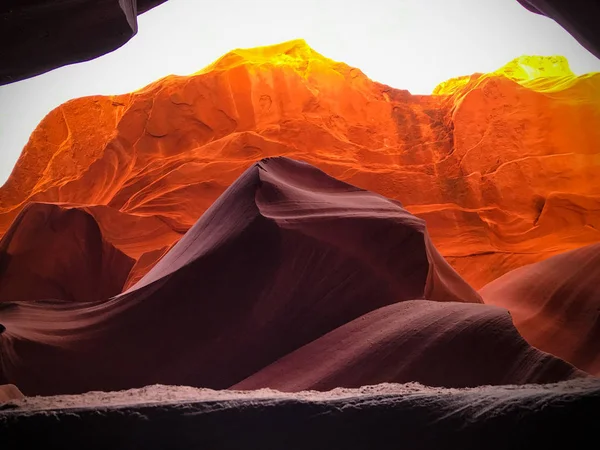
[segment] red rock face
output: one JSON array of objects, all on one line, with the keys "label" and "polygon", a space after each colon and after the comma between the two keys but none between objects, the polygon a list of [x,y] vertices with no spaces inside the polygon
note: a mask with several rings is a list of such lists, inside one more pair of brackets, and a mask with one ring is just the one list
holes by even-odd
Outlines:
[{"label": "red rock face", "polygon": [[599,348],[600,326],[600,293],[597,282],[600,278],[600,243],[583,247],[513,271],[487,285],[480,291],[486,303],[502,306],[510,310],[516,325],[527,340],[534,345],[569,361],[587,372],[600,376],[600,355]]},{"label": "red rock face", "polygon": [[128,257],[103,239],[100,230],[92,216],[81,210],[63,208],[57,205],[33,203],[27,205],[21,212],[0,242],[0,302],[28,301],[49,299],[73,302],[86,302],[102,300],[120,293],[135,261]]},{"label": "red rock face", "polygon": [[378,309],[355,320],[302,347],[234,386],[233,389],[250,390],[268,387],[286,392],[309,390],[327,391],[340,386],[357,387],[387,382],[405,383],[415,381],[429,386],[468,387],[487,385],[535,383],[547,383],[585,375],[565,362],[531,347],[517,332],[506,310],[485,305],[434,302],[421,300],[398,303]]},{"label": "red rock face", "polygon": [[[587,376],[565,362],[532,348],[516,332],[506,311],[480,304],[481,299],[444,261],[431,244],[422,221],[404,210],[397,202],[336,180],[309,165],[284,158],[268,158],[250,167],[156,265],[128,291],[110,300],[91,303],[37,302],[6,303],[0,310],[4,331],[0,338],[1,382],[17,384],[27,394],[79,393],[91,390],[115,390],[157,383],[222,388],[274,387],[286,390],[356,386],[384,381],[418,381],[439,386],[460,387],[487,384],[549,382]],[[426,297],[429,301],[402,301]]]},{"label": "red rock face", "polygon": [[[165,78],[137,92],[121,96],[77,98],[52,111],[34,131],[8,182],[0,189],[0,229],[4,254],[0,277],[0,383],[14,383],[27,394],[53,394],[130,388],[155,383],[221,388],[277,386],[286,390],[350,386],[387,381],[415,381],[449,387],[554,381],[587,376],[574,367],[597,373],[596,297],[577,293],[591,286],[591,278],[558,278],[565,257],[576,267],[581,261],[565,255],[549,257],[596,242],[600,239],[599,108],[600,75],[572,76],[563,58],[519,58],[493,74],[478,74],[441,83],[432,96],[416,96],[370,81],[360,71],[318,55],[301,40],[270,47],[232,52],[194,76]],[[572,294],[565,306],[545,290],[546,278]],[[496,306],[507,307],[527,342],[514,329],[506,312]]]},{"label": "red rock face", "polygon": [[91,390],[115,390],[156,383],[228,388],[283,356],[370,311],[405,299],[424,298],[441,301],[481,303],[481,299],[441,258],[426,235],[424,222],[404,210],[397,202],[336,180],[309,165],[282,158],[274,158],[261,161],[247,169],[173,248],[132,288],[111,300],[92,303],[8,303],[0,312],[5,331],[0,337],[0,355],[3,361],[0,379],[15,384],[27,394],[79,393]]},{"label": "red rock face", "polygon": [[[600,76],[573,77],[563,59],[520,59],[495,73],[442,83],[434,96],[416,96],[371,81],[358,70],[322,57],[300,40],[276,46],[232,52],[199,73],[188,77],[167,77],[133,94],[111,97],[90,97],[73,100],[52,111],[33,133],[10,179],[0,190],[0,232],[4,231],[28,200],[91,206],[106,239],[136,261],[144,254],[156,255],[176,242],[231,183],[258,158],[283,155],[306,161],[339,179],[401,201],[409,211],[426,220],[433,242],[456,270],[476,289],[515,268],[600,240],[597,229],[600,186],[598,179],[599,108]],[[139,264],[137,269],[140,277],[152,264]]]}]

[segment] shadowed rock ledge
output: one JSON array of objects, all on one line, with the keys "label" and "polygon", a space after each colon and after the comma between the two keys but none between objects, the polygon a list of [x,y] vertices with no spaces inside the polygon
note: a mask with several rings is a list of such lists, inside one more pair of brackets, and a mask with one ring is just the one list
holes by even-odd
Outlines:
[{"label": "shadowed rock ledge", "polygon": [[599,381],[578,380],[543,386],[536,385],[448,389],[429,388],[418,384],[386,384],[353,389],[338,389],[325,393],[307,392],[287,394],[266,390],[248,392],[232,391],[216,391],[186,387],[152,386],[146,388],[112,393],[94,392],[78,396],[34,397],[6,404],[0,410],[0,433],[3,437],[3,449],[24,448],[42,443],[45,449],[112,449],[151,448],[188,449],[192,448],[229,449],[378,449],[382,448],[431,449],[449,448],[478,449],[539,448],[565,441],[573,448],[581,447],[595,436],[596,413],[600,407],[600,385]]}]

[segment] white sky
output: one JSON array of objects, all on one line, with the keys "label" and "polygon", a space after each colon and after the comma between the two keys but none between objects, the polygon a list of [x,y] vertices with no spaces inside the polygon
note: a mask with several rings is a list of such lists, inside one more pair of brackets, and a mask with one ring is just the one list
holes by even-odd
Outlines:
[{"label": "white sky", "polygon": [[0,87],[0,184],[5,181],[34,128],[51,109],[72,98],[96,94],[120,94],[140,88],[157,79],[172,73],[184,75],[197,71],[232,49],[272,44],[303,37],[315,50],[328,57],[359,68],[374,80],[417,94],[428,94],[440,82],[455,76],[495,70],[514,58],[525,54],[550,55],[559,54],[567,57],[574,72],[580,74],[600,70],[600,61],[584,49],[565,31],[550,19],[530,13],[514,0],[170,0],[139,17],[139,34],[118,50],[91,61],[61,68],[27,80]]}]

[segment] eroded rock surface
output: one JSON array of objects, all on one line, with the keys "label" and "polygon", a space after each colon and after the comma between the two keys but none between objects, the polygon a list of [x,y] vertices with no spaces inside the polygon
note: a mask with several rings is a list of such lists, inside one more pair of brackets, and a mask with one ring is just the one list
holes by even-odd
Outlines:
[{"label": "eroded rock surface", "polygon": [[544,261],[514,270],[482,288],[480,292],[486,303],[501,306],[510,310],[514,321],[523,336],[533,345],[558,356],[570,362],[583,370],[596,375],[600,375],[600,290],[597,283],[600,278],[600,244],[595,244],[555,256]]},{"label": "eroded rock surface", "polygon": [[89,60],[114,50],[124,44],[138,32],[137,16],[167,0],[125,0],[113,1],[59,0],[28,0],[19,2],[11,1],[2,2],[0,6],[0,59],[2,63],[0,70],[0,85],[17,81],[37,75],[65,65]]},{"label": "eroded rock surface", "polygon": [[[443,302],[481,303],[481,298],[441,257],[429,239],[424,222],[403,209],[398,202],[338,181],[312,166],[286,158],[268,158],[252,165],[209,209],[173,248],[141,279],[121,295],[90,303],[68,303],[57,301],[4,303],[0,311],[0,321],[7,329],[0,337],[1,383],[14,383],[26,394],[82,393],[91,390],[117,390],[157,383],[226,389],[289,353],[335,329],[375,309],[401,301],[422,298]],[[562,379],[578,375],[565,370]]]},{"label": "eroded rock surface", "polygon": [[[27,201],[61,202],[94,207],[93,213],[108,240],[135,260],[173,245],[243,171],[260,158],[281,155],[308,162],[339,179],[401,201],[409,211],[426,220],[434,244],[460,274],[476,289],[515,268],[600,240],[598,204],[600,193],[598,148],[600,141],[600,74],[574,77],[563,57],[521,57],[493,73],[475,75],[441,83],[433,96],[418,96],[371,81],[360,70],[327,59],[299,40],[269,47],[234,51],[192,76],[169,76],[133,93],[111,97],[96,96],[72,100],[48,114],[33,133],[9,180],[0,190],[0,233],[4,231]],[[139,264],[138,279],[152,264]]]},{"label": "eroded rock surface", "polygon": [[359,387],[380,382],[417,382],[430,386],[457,387],[473,387],[485,385],[548,383],[586,375],[565,362],[530,346],[517,332],[507,310],[486,305],[457,303],[447,303],[420,300],[399,303],[377,309],[339,328],[291,353],[234,386],[233,389],[253,390],[267,387],[288,392],[316,389],[322,391],[342,387]]},{"label": "eroded rock surface", "polygon": [[65,208],[54,204],[30,203],[22,210],[0,242],[0,303],[42,300],[50,299],[71,302],[88,302],[105,300],[121,292],[135,261],[117,249],[103,238],[101,231],[93,217],[85,211],[75,208]]}]

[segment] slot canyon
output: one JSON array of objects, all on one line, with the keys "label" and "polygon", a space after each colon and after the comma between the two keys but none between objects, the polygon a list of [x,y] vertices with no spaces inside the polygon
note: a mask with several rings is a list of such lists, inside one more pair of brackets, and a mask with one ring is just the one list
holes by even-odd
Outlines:
[{"label": "slot canyon", "polygon": [[[0,446],[3,434],[10,449],[30,441],[29,429],[50,443],[71,439],[70,448],[384,448],[397,437],[413,448],[513,448],[507,428],[528,448],[553,437],[539,438],[535,427],[567,427],[572,443],[582,442],[600,412],[600,127],[600,72],[576,76],[563,56],[520,56],[494,71],[441,80],[431,95],[418,95],[371,80],[359,69],[328,58],[299,39],[268,46],[233,50],[191,76],[170,75],[126,95],[76,97],[49,112],[33,131],[0,195]],[[161,437],[160,427],[178,437]],[[130,427],[130,438],[117,430]]]}]

